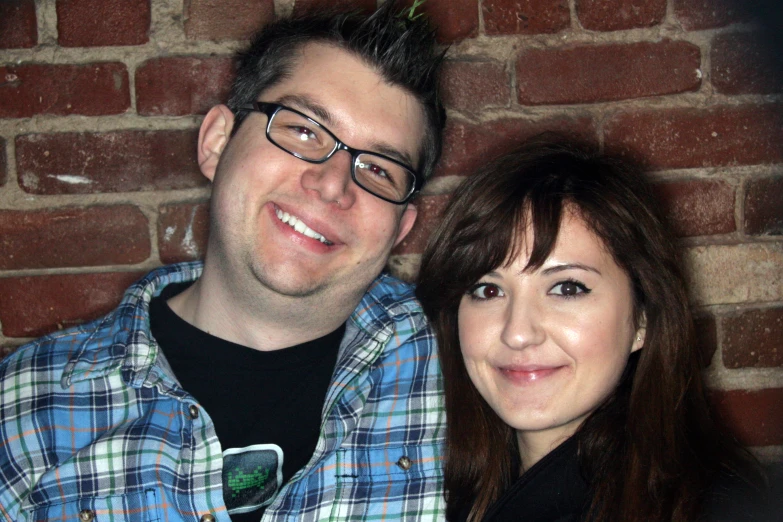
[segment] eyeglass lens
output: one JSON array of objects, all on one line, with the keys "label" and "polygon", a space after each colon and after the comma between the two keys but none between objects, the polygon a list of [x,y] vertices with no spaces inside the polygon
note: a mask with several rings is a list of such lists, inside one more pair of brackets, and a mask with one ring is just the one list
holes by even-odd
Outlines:
[{"label": "eyeglass lens", "polygon": [[[335,148],[336,142],[333,136],[318,124],[294,112],[281,108],[274,115],[269,125],[269,136],[272,141],[283,149],[304,159],[318,162],[328,157]],[[409,196],[414,184],[414,176],[408,169],[383,157],[368,153],[359,153],[354,159],[353,169],[356,182],[365,189],[374,194],[393,201],[402,201]]]}]

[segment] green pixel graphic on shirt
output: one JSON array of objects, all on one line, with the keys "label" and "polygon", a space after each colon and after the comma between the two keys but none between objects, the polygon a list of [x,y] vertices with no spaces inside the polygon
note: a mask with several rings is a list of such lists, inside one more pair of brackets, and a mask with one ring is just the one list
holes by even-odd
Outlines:
[{"label": "green pixel graphic on shirt", "polygon": [[279,446],[272,444],[259,444],[242,448],[230,448],[224,451],[223,456],[222,486],[224,499],[229,514],[251,513],[271,503],[282,482],[282,468],[283,454]]},{"label": "green pixel graphic on shirt", "polygon": [[269,476],[269,470],[261,467],[263,466],[258,466],[251,472],[246,474],[241,470],[236,470],[227,474],[227,485],[232,491],[232,497],[237,497],[241,491],[253,488],[263,488]]}]

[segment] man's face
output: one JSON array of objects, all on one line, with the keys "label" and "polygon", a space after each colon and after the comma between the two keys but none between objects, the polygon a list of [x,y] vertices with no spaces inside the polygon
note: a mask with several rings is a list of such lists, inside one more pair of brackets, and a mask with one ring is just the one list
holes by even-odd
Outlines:
[{"label": "man's face", "polygon": [[[205,119],[200,137],[199,162],[205,175],[213,180],[211,228],[207,261],[213,257],[225,277],[249,285],[254,279],[277,294],[289,296],[360,296],[382,269],[393,246],[405,237],[416,218],[416,207],[390,204],[361,189],[351,179],[351,157],[341,150],[324,163],[314,164],[298,159],[269,142],[265,136],[266,114],[250,112],[231,141],[215,138],[214,126],[223,120],[232,124],[234,119],[225,107],[216,107]],[[418,164],[424,126],[423,110],[417,100],[401,88],[390,85],[354,55],[332,46],[311,43],[302,48],[289,77],[260,94],[259,101],[280,103],[304,113],[325,126],[349,146],[399,158],[412,165]]]}]

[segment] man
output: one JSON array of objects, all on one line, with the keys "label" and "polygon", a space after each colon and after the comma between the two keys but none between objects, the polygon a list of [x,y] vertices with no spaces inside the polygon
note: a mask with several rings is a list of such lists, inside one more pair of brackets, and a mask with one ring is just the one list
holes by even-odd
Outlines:
[{"label": "man", "polygon": [[443,419],[439,370],[426,320],[408,285],[380,273],[392,248],[410,231],[417,214],[411,199],[439,157],[442,110],[435,94],[440,57],[434,51],[431,31],[413,16],[399,15],[390,1],[369,18],[343,15],[279,21],[267,27],[243,54],[228,106],[215,106],[204,118],[198,142],[198,161],[203,174],[213,182],[210,233],[205,262],[159,268],[130,288],[115,312],[93,323],[51,335],[18,350],[0,365],[0,518],[7,520],[157,521],[441,519],[443,504],[440,465]]}]

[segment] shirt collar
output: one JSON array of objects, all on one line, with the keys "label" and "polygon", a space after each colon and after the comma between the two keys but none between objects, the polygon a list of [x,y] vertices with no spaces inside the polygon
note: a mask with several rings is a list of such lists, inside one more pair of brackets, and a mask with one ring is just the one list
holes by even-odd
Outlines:
[{"label": "shirt collar", "polygon": [[[149,304],[168,284],[195,281],[203,271],[203,262],[190,262],[161,267],[151,272],[130,287],[115,310],[95,323],[85,326],[89,331],[89,336],[84,339],[66,366],[61,381],[65,388],[73,383],[105,376],[121,365],[123,378],[131,387],[152,386],[167,382],[170,388],[176,381],[164,358],[159,356],[159,348],[152,338],[149,323]],[[363,360],[374,360],[380,353],[395,330],[393,323],[418,323],[424,319],[420,304],[415,298],[410,285],[386,274],[381,274],[371,285],[350,318],[355,325],[376,342],[368,344],[374,353],[363,354]],[[340,358],[347,354],[342,353],[347,347],[342,345]],[[408,327],[415,330],[421,326],[412,324]],[[107,332],[113,341],[106,342]]]},{"label": "shirt collar", "polygon": [[[203,264],[199,261],[161,267],[151,272],[128,288],[116,310],[95,322],[85,326],[85,333],[90,333],[81,343],[66,366],[61,379],[63,386],[107,375],[121,365],[123,378],[133,387],[140,387],[149,379],[148,385],[154,385],[158,381],[167,377],[173,380],[170,370],[166,373],[167,364],[159,374],[152,371],[159,354],[158,345],[152,340],[149,323],[149,305],[152,298],[160,293],[167,284],[193,281],[201,275]],[[106,342],[106,336],[111,337],[111,342]]]}]

